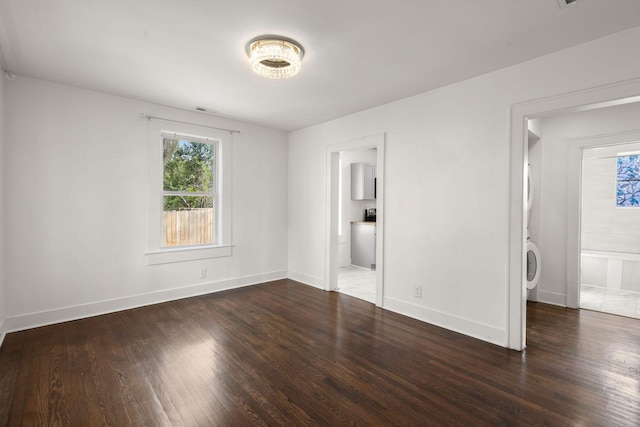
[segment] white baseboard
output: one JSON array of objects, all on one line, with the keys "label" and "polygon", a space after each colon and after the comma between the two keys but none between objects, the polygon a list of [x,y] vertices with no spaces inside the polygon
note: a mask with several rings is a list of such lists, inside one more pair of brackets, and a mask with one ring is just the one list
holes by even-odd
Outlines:
[{"label": "white baseboard", "polygon": [[298,272],[289,270],[288,273],[288,278],[307,285],[323,290],[325,290],[324,279],[317,277]]},{"label": "white baseboard", "polygon": [[446,313],[387,297],[385,297],[383,307],[388,310],[434,325],[501,346],[501,347],[507,347],[507,332],[504,330]]},{"label": "white baseboard", "polygon": [[0,347],[1,347],[3,342],[6,335],[4,327],[5,322],[4,318],[1,322],[0,320]]},{"label": "white baseboard", "polygon": [[13,332],[58,323],[90,317],[149,305],[222,291],[287,278],[285,270],[217,281],[170,289],[139,295],[108,300],[44,311],[8,317],[1,332]]},{"label": "white baseboard", "polygon": [[[428,323],[485,341],[504,347],[507,347],[507,336],[506,331],[470,320],[462,318],[434,310],[395,299],[387,297],[384,300],[383,308],[424,322]],[[289,270],[287,278],[319,289],[324,290],[324,279]]]},{"label": "white baseboard", "polygon": [[566,295],[557,293],[538,290],[537,297],[537,302],[541,302],[564,307],[566,306]]}]

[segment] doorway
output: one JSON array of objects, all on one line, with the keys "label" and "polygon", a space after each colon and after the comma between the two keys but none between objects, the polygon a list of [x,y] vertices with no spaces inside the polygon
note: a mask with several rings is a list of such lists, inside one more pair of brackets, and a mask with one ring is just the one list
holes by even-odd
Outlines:
[{"label": "doorway", "polygon": [[[537,269],[542,271],[538,285],[528,291],[528,300],[575,308],[594,309],[636,318],[637,310],[635,290],[640,288],[640,244],[640,208],[616,207],[616,161],[618,155],[640,153],[640,144],[634,144],[640,137],[636,118],[640,112],[640,103],[636,102],[577,111],[556,112],[528,122],[530,137],[528,151],[529,193],[535,196],[527,214],[528,245],[537,244],[539,249]],[[567,221],[579,227],[575,233],[567,225]],[[531,276],[531,265],[527,262],[527,279]],[[532,145],[531,132],[536,133],[536,140]],[[567,247],[576,248],[568,252]]]},{"label": "doorway", "polygon": [[[640,318],[640,135],[627,134],[608,137],[609,141],[602,141],[604,145],[583,147],[582,151],[580,223],[581,249],[581,262],[579,288],[579,308],[636,318]],[[614,143],[615,139],[635,139],[639,142],[631,142],[622,144]],[[603,137],[593,138],[597,144]]]},{"label": "doorway", "polygon": [[[342,292],[371,302],[378,306],[383,307],[384,237],[384,210],[385,182],[384,178],[385,134],[374,135],[332,144],[327,147],[327,201],[325,290]],[[354,168],[363,164],[374,168],[363,170],[363,176],[372,175],[374,196],[367,195],[352,200],[351,173],[357,173]],[[371,247],[370,253],[358,254],[352,252],[352,240],[363,244],[365,248]],[[375,220],[369,217],[375,211]]]},{"label": "doorway", "polygon": [[338,152],[340,156],[339,162],[338,243],[338,280],[337,291],[375,304],[376,298],[376,262],[375,258],[376,248],[375,238],[376,234],[377,212],[376,183],[377,149],[371,148]]},{"label": "doorway", "polygon": [[[511,143],[510,180],[509,269],[508,316],[507,347],[517,350],[523,350],[526,346],[526,325],[527,283],[526,279],[527,216],[526,191],[528,152],[528,139],[527,120],[570,111],[582,111],[635,102],[640,101],[640,80],[600,87],[516,105],[511,108]],[[566,276],[564,281],[567,285],[564,305],[577,309],[579,296],[577,291],[580,272],[580,238],[579,213],[580,197],[578,192],[570,192],[562,203],[569,205],[569,213],[564,224],[565,232],[568,237],[565,248],[566,260]],[[563,169],[568,177],[574,176],[578,182],[580,163],[571,161]],[[572,146],[571,150],[578,149]]]}]

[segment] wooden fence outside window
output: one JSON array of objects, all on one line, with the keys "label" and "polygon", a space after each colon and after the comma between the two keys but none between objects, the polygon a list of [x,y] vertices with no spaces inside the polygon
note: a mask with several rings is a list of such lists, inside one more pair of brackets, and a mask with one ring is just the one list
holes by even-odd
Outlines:
[{"label": "wooden fence outside window", "polygon": [[164,211],[164,247],[211,244],[215,241],[214,228],[214,215],[213,208],[202,208],[204,209],[180,210]]}]

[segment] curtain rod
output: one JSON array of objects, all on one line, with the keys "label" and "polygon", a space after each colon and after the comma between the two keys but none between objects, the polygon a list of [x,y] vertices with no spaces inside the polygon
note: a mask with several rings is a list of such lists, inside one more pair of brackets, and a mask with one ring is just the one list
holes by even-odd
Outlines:
[{"label": "curtain rod", "polygon": [[149,115],[141,112],[140,117],[145,118],[148,120],[152,120],[153,119],[166,121],[178,123],[191,125],[203,127],[217,130],[226,131],[230,132],[231,134],[236,133],[240,134],[241,132],[238,130],[223,128],[206,125],[195,123],[171,119],[155,116]]}]

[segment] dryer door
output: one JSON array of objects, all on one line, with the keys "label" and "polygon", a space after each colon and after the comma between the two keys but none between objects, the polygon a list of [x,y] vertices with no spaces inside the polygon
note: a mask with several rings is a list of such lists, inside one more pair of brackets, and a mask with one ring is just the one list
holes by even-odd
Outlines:
[{"label": "dryer door", "polygon": [[537,284],[539,280],[540,274],[540,254],[538,249],[536,245],[530,241],[527,244],[526,269],[527,289],[533,289]]}]

